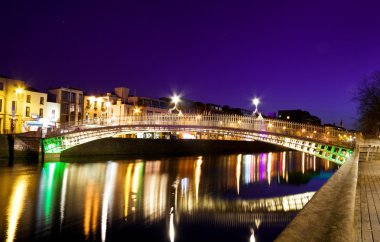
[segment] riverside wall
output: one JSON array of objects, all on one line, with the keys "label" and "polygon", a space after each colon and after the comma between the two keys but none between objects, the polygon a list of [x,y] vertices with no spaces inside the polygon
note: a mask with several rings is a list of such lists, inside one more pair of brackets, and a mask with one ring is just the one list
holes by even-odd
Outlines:
[{"label": "riverside wall", "polygon": [[9,145],[8,143],[7,136],[5,135],[0,135],[0,160],[1,158],[5,159],[3,158],[8,158],[9,156],[9,147],[8,149]]},{"label": "riverside wall", "polygon": [[300,212],[296,217],[279,236],[276,241],[353,241],[355,236],[354,231],[354,216],[356,188],[358,176],[358,164],[359,152],[354,152],[350,159],[342,165],[339,169],[312,198]]},{"label": "riverside wall", "polygon": [[40,138],[34,134],[28,133],[23,134],[7,135],[0,135],[0,160],[6,160],[10,158],[10,150],[9,142],[11,137],[11,141],[13,148],[13,152],[11,155],[14,158],[24,158],[28,160],[32,159],[33,160],[38,159],[40,151]]}]

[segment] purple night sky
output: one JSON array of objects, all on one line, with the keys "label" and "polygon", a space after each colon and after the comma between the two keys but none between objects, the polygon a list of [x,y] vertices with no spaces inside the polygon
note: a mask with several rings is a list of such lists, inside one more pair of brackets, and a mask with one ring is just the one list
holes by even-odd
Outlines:
[{"label": "purple night sky", "polygon": [[322,1],[288,0],[258,1],[194,1],[142,1],[69,1],[0,1],[0,74],[23,80],[43,92],[47,87],[68,86],[81,88],[86,91],[105,92],[119,86],[129,87],[134,95],[156,97],[169,96],[174,91],[181,92],[186,99],[252,109],[251,100],[255,95],[261,98],[259,110],[265,114],[283,109],[304,109],[321,118],[324,123],[339,123],[342,118],[346,126],[351,128],[356,114],[356,105],[351,99],[359,80],[380,68],[380,3],[376,1]]}]

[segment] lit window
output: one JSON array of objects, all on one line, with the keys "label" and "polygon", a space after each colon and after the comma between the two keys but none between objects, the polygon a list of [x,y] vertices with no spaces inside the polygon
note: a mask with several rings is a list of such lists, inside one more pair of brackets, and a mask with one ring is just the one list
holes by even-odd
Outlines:
[{"label": "lit window", "polygon": [[16,101],[12,101],[12,113],[13,113],[17,111]]}]

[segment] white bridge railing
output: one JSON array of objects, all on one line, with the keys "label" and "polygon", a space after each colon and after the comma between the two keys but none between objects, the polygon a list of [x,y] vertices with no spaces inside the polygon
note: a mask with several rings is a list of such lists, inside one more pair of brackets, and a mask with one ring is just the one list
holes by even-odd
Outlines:
[{"label": "white bridge railing", "polygon": [[105,127],[126,126],[182,126],[187,127],[210,128],[227,129],[243,131],[248,131],[271,133],[291,137],[297,137],[305,139],[314,140],[329,144],[341,145],[354,148],[356,135],[354,132],[343,131],[330,127],[318,126],[292,122],[272,119],[259,119],[252,116],[224,115],[199,115],[187,114],[183,115],[173,114],[152,114],[150,115],[136,115],[113,117],[108,119],[86,120],[82,122],[70,123],[61,124],[60,128],[47,133],[46,137],[54,137],[61,136],[67,133],[78,132]]}]

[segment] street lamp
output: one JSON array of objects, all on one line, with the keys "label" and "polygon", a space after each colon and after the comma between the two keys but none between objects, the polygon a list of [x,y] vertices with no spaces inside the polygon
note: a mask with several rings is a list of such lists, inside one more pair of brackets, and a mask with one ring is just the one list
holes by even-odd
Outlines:
[{"label": "street lamp", "polygon": [[258,105],[260,102],[258,98],[254,98],[252,101],[253,105],[255,105],[255,109],[253,113],[254,114],[258,113]]},{"label": "street lamp", "polygon": [[260,101],[256,96],[252,101],[253,105],[255,105],[255,109],[252,114],[254,116],[258,115],[257,116],[258,119],[263,119],[262,115],[261,114],[258,110],[258,106],[260,102]]},{"label": "street lamp", "polygon": [[141,110],[140,109],[140,108],[136,106],[134,109],[134,114],[137,115],[139,114]]},{"label": "street lamp", "polygon": [[174,107],[170,109],[169,108],[169,112],[171,115],[172,111],[176,110],[177,111],[179,116],[182,116],[182,114],[181,110],[178,109],[177,105],[181,100],[180,101],[180,96],[176,94],[174,94],[172,98],[170,99],[172,99],[171,102],[174,103]]}]

